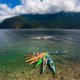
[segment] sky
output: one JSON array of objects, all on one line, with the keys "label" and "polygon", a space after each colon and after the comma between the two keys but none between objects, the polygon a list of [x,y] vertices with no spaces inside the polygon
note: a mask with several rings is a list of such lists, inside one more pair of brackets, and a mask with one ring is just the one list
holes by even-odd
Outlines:
[{"label": "sky", "polygon": [[19,0],[0,0],[0,4],[8,4],[6,5],[12,8],[14,8],[16,6],[21,4],[21,1]]},{"label": "sky", "polygon": [[0,21],[1,23],[4,19],[19,15],[24,14],[52,14],[57,13],[61,11],[68,12],[80,12],[80,0],[0,0]]}]

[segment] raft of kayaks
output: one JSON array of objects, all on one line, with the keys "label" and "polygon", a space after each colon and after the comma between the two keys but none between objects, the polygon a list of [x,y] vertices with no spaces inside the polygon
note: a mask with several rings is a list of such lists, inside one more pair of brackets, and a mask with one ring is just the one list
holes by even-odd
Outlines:
[{"label": "raft of kayaks", "polygon": [[[37,52],[35,53],[33,52],[29,54],[26,54],[25,59],[26,61],[24,62],[28,62],[30,65],[34,63],[36,64],[35,67],[39,67],[37,66],[41,65],[41,73],[45,73],[44,72],[46,68],[47,65],[49,68],[53,73],[54,74],[56,74],[56,68],[55,64],[53,60],[49,54],[49,52],[45,52],[47,51],[43,52]],[[58,51],[52,53],[58,54],[61,53],[59,54],[66,53],[68,52],[66,51],[62,51],[64,52]]]}]

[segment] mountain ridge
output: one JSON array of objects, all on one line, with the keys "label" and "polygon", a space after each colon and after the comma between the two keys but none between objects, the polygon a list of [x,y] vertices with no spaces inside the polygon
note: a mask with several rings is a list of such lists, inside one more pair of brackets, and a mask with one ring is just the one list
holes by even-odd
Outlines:
[{"label": "mountain ridge", "polygon": [[63,12],[59,12],[61,13],[51,14],[23,14],[19,16],[17,16],[10,18],[6,19],[1,23],[0,24],[0,29],[26,29],[24,28],[29,29],[44,29],[42,28],[47,29],[80,29],[80,21],[79,23],[80,19],[80,13],[70,12],[65,12],[67,13]]}]

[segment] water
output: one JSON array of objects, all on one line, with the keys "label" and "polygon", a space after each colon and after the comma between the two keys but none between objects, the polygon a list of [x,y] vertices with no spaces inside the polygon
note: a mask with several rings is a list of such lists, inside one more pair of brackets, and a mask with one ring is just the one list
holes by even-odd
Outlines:
[{"label": "water", "polygon": [[[55,63],[56,64],[58,77],[60,77],[61,78],[56,80],[61,80],[62,78],[62,77],[69,80],[77,79],[80,80],[80,48],[80,30],[64,30],[66,29],[60,30],[32,30],[22,29],[18,30],[12,29],[4,29],[0,30],[0,80],[53,80],[53,75],[51,75],[51,71],[50,73],[48,69],[47,69],[44,74],[45,75],[40,76],[39,71],[40,65],[38,68],[34,68],[34,65],[32,65],[30,66],[29,64],[25,63],[24,55],[29,52],[35,51],[36,52],[41,51],[45,51],[45,50],[49,52],[51,56]],[[54,52],[59,50],[62,51],[68,51],[68,53],[67,54],[59,55],[55,55],[54,53],[50,53],[50,52]],[[49,76],[46,76],[47,75]]]},{"label": "water", "polygon": [[[25,29],[15,30],[16,29],[12,30],[11,29],[7,30],[6,29],[4,30],[0,30],[0,63],[4,65],[6,63],[11,61],[10,60],[14,62],[14,60],[18,60],[22,56],[26,53],[34,51],[44,51],[53,52],[59,50],[64,51],[68,51],[68,53],[61,58],[64,58],[66,60],[70,60],[72,59],[78,61],[80,61],[80,30],[25,30],[27,29],[23,30]],[[4,64],[2,63],[4,62]]]}]

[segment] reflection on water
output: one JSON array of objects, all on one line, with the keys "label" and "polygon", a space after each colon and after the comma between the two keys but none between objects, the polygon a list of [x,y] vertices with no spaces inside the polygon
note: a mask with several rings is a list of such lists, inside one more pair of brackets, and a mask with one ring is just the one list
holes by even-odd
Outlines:
[{"label": "reflection on water", "polygon": [[80,46],[80,30],[25,30],[27,29],[23,30],[24,29],[20,30],[0,30],[0,54],[15,53],[24,53],[32,51],[39,51],[46,50],[50,52],[58,50],[65,50],[69,52],[66,56],[67,57],[63,56],[66,58],[79,58],[80,54],[79,52]]}]

